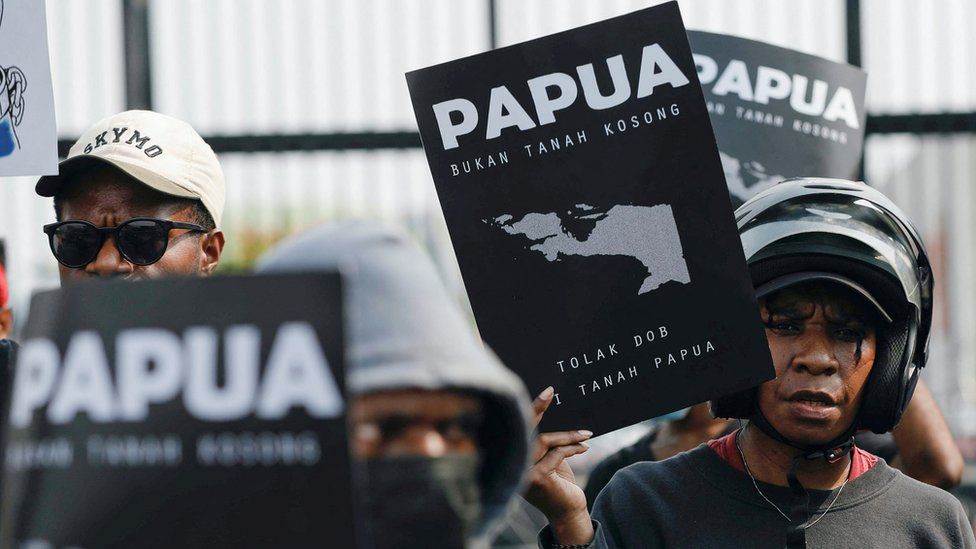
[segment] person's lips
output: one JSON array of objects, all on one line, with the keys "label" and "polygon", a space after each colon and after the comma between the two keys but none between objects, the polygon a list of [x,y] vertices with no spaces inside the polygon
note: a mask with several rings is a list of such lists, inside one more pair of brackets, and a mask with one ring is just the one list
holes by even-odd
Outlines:
[{"label": "person's lips", "polygon": [[791,394],[787,400],[791,412],[797,416],[807,419],[820,420],[827,419],[829,415],[837,409],[837,402],[830,394],[822,391],[800,390]]}]

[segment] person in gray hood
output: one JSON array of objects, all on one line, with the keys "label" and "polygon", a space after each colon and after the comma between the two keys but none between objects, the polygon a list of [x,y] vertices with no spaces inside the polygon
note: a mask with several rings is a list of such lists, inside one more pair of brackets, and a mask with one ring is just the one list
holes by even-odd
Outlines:
[{"label": "person in gray hood", "polygon": [[259,260],[258,273],[306,272],[339,268],[344,276],[347,331],[347,355],[352,447],[354,456],[366,466],[365,508],[374,547],[476,548],[486,546],[510,499],[517,494],[527,462],[530,431],[527,393],[520,380],[480,343],[469,323],[450,299],[430,261],[405,235],[391,228],[362,222],[347,222],[323,226],[285,241]]}]

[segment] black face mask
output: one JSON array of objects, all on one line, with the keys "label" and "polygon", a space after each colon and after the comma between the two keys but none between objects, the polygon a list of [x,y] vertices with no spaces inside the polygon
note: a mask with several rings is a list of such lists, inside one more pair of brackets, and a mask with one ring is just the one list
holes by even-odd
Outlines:
[{"label": "black face mask", "polygon": [[479,461],[477,456],[449,456],[434,458],[410,457],[367,459],[368,487],[365,498],[368,526],[375,549],[391,549],[421,547],[432,549],[463,549],[474,532],[481,513],[479,479]]}]

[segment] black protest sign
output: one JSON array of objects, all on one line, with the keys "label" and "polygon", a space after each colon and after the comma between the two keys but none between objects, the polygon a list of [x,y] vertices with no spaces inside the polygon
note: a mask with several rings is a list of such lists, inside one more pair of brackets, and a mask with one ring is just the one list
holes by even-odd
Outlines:
[{"label": "black protest sign", "polygon": [[762,382],[773,373],[707,112],[676,3],[668,3],[588,26],[409,73],[407,79],[427,157],[479,329],[484,339],[534,392],[553,384],[558,394],[541,427],[545,430],[586,428],[601,433]]},{"label": "black protest sign", "polygon": [[730,36],[690,30],[688,34],[733,202],[736,207],[752,196],[786,178],[810,176],[849,179],[857,178],[864,143],[866,73],[859,68],[765,43]]},{"label": "black protest sign", "polygon": [[17,548],[30,541],[52,547],[354,547],[350,463],[345,425],[340,281],[337,274],[188,279],[133,283],[89,283],[34,296],[24,340],[18,357],[7,418],[0,546]]}]

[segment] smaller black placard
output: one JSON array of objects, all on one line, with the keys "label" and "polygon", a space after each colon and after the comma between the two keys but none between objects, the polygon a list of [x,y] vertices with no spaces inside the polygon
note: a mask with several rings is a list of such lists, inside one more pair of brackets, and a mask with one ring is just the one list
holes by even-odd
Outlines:
[{"label": "smaller black placard", "polygon": [[761,42],[725,35],[689,30],[688,35],[709,112],[733,204],[738,206],[759,192],[787,178],[808,176],[849,179],[856,179],[864,143],[866,73],[857,67]]},{"label": "smaller black placard", "polygon": [[16,367],[7,418],[0,546],[95,547],[355,547],[350,462],[345,424],[340,276],[335,273],[173,280],[132,283],[88,283],[35,295]]}]

